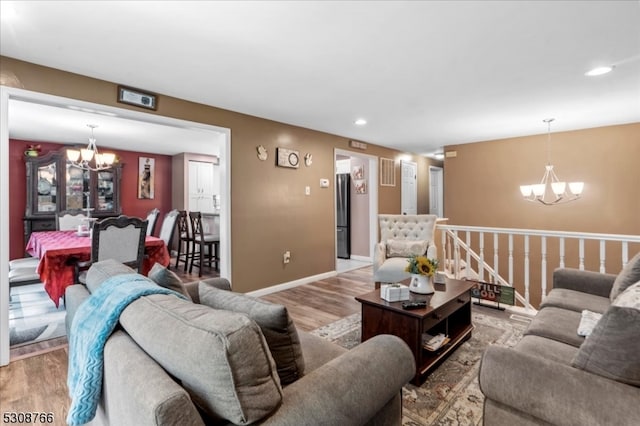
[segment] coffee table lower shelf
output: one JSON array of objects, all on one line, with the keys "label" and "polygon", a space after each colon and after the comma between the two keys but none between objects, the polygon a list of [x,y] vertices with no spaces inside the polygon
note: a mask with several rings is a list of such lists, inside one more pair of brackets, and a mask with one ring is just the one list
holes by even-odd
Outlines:
[{"label": "coffee table lower shelf", "polygon": [[451,340],[443,347],[435,351],[430,351],[426,349],[422,348],[422,365],[416,367],[416,375],[411,383],[418,386],[423,383],[427,376],[456,349],[463,343],[471,337],[473,329],[473,325],[468,325],[461,332],[454,337],[450,336]]}]

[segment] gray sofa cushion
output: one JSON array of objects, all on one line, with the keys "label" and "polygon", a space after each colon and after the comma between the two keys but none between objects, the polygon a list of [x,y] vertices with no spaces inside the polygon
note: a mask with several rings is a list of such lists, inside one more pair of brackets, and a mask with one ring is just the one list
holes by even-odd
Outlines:
[{"label": "gray sofa cushion", "polygon": [[101,261],[92,264],[86,274],[86,286],[91,293],[94,293],[97,289],[106,279],[116,275],[127,274],[134,274],[138,272],[120,262],[110,259]]},{"label": "gray sofa cushion", "polygon": [[627,288],[640,280],[640,251],[629,261],[615,279],[610,295],[611,303]]},{"label": "gray sofa cushion", "polygon": [[533,335],[525,335],[514,348],[516,350],[520,352],[541,357],[551,361],[559,362],[565,365],[570,365],[578,350],[575,346],[569,345],[555,340]]},{"label": "gray sofa cushion", "polygon": [[640,386],[640,281],[628,288],[620,295],[615,300],[596,325],[591,334],[580,348],[573,361],[574,366],[605,377],[636,386]]},{"label": "gray sofa cushion", "polygon": [[540,306],[541,309],[550,306],[556,307],[579,312],[585,309],[594,312],[603,313],[607,310],[611,303],[608,297],[604,297],[575,290],[560,288],[553,288],[543,300]]},{"label": "gray sofa cushion", "polygon": [[551,339],[567,344],[578,347],[585,341],[584,337],[578,336],[577,332],[581,317],[581,313],[555,307],[545,307],[537,313],[525,332],[524,335],[534,335]]},{"label": "gray sofa cushion", "polygon": [[215,309],[222,309],[245,314],[259,325],[266,340],[277,367],[278,374],[282,384],[288,384],[293,382],[303,375],[304,369],[304,361],[298,333],[293,322],[284,306],[275,304],[246,295],[218,289],[203,282],[199,283],[199,298],[201,303]]},{"label": "gray sofa cushion", "polygon": [[155,295],[141,298],[130,304],[121,314],[120,323],[136,343],[170,374],[178,379],[189,393],[193,401],[214,419],[225,419],[236,424],[250,424],[268,416],[282,403],[282,391],[274,363],[265,340],[257,324],[244,314],[214,309],[166,295]]},{"label": "gray sofa cushion", "polygon": [[186,289],[180,278],[173,272],[159,263],[155,263],[151,270],[149,272],[148,277],[157,284],[163,287],[168,288],[186,296],[190,300],[192,299],[189,293]]}]

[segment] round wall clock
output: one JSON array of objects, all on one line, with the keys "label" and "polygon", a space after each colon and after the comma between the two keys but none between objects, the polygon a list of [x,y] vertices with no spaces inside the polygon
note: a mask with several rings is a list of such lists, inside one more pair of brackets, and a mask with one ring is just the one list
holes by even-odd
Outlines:
[{"label": "round wall clock", "polygon": [[293,152],[291,152],[288,157],[289,163],[290,164],[293,166],[297,166],[299,162],[299,158],[297,153]]}]

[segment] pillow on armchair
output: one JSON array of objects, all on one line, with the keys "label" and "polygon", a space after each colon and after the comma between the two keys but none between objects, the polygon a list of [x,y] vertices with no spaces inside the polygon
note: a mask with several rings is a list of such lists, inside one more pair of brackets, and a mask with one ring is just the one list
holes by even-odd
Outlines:
[{"label": "pillow on armchair", "polygon": [[397,240],[391,239],[386,241],[386,247],[387,251],[386,255],[388,258],[395,257],[401,257],[408,258],[408,257],[424,255],[428,249],[429,241],[423,240]]}]

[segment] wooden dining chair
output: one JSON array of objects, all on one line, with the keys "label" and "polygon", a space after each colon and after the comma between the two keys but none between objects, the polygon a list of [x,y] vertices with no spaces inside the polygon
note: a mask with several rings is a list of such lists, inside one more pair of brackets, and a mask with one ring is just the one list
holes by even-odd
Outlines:
[{"label": "wooden dining chair", "polygon": [[79,226],[83,224],[87,218],[83,211],[79,210],[65,210],[56,212],[56,229],[61,231],[68,230],[76,230],[77,232]]},{"label": "wooden dining chair", "polygon": [[201,212],[188,212],[193,233],[192,250],[190,254],[190,262],[189,273],[192,273],[193,266],[197,266],[199,270],[198,272],[199,278],[203,273],[204,266],[218,270],[219,260],[219,236],[207,233],[205,233],[202,221],[202,216]]},{"label": "wooden dining chair", "polygon": [[181,261],[184,262],[184,271],[186,272],[189,265],[191,245],[192,245],[193,239],[190,222],[188,214],[185,210],[180,210],[177,219],[178,247],[175,268],[177,269]]},{"label": "wooden dining chair", "polygon": [[147,218],[146,219],[148,223],[146,234],[148,236],[153,236],[157,222],[157,219],[159,215],[160,211],[158,208],[154,208],[147,214]]},{"label": "wooden dining chair", "polygon": [[94,224],[92,233],[91,258],[90,262],[80,262],[76,264],[77,282],[85,283],[86,271],[92,263],[109,259],[113,259],[126,265],[141,273],[143,267],[147,222],[139,218],[122,215],[118,217],[111,217],[98,221]]}]

